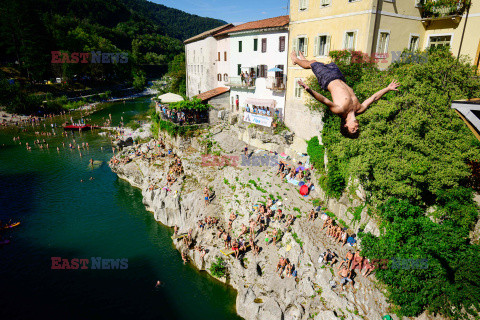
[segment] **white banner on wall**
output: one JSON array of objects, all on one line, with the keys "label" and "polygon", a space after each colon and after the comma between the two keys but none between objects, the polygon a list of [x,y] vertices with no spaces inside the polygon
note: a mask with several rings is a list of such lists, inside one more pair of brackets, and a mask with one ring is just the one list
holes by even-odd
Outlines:
[{"label": "white banner on wall", "polygon": [[254,114],[246,112],[244,112],[244,119],[242,119],[246,122],[252,123],[268,127],[271,127],[272,122],[272,118],[270,117]]}]

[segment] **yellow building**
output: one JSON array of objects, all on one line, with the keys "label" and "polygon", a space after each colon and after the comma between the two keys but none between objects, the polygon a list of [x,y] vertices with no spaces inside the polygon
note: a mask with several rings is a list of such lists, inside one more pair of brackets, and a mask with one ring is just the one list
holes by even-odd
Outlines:
[{"label": "yellow building", "polygon": [[[296,50],[302,51],[307,59],[323,62],[329,62],[328,51],[348,49],[361,51],[377,58],[380,68],[386,68],[404,49],[423,50],[430,46],[449,45],[456,56],[461,46],[461,55],[469,55],[472,64],[479,65],[480,38],[480,3],[474,2],[467,11],[465,1],[461,0],[452,7],[434,7],[430,9],[422,4],[426,0],[290,0],[289,51]],[[310,112],[306,106],[308,95],[297,84],[297,79],[305,79],[313,75],[311,71],[293,65],[289,57],[288,66],[288,78],[286,98],[285,119],[286,125],[294,131],[299,138],[307,140],[319,133],[323,126],[320,113]]]}]

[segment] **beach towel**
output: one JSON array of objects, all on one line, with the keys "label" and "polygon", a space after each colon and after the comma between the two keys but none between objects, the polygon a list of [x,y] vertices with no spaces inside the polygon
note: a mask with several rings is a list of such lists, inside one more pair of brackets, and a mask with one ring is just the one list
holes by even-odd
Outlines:
[{"label": "beach towel", "polygon": [[305,183],[304,181],[300,181],[298,184],[298,186],[302,186],[306,184]]},{"label": "beach towel", "polygon": [[289,181],[287,178],[287,182],[293,184],[294,185],[298,185],[299,181],[294,179],[290,179]]},{"label": "beach towel", "polygon": [[286,153],[282,153],[278,156],[281,158],[286,160],[287,158],[288,160],[288,155],[284,154]]}]

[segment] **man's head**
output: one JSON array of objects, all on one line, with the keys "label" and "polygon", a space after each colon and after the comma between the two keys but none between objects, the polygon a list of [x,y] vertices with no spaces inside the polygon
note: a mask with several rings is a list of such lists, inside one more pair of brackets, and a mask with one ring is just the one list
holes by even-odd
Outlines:
[{"label": "man's head", "polygon": [[340,127],[340,131],[343,136],[347,138],[354,139],[358,138],[360,134],[359,123],[358,119],[350,120],[346,121],[346,120],[342,118]]}]

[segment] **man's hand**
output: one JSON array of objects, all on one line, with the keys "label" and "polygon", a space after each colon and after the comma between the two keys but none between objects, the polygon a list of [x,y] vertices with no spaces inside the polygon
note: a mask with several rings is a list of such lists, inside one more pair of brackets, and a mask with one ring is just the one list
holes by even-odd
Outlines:
[{"label": "man's hand", "polygon": [[398,91],[398,89],[397,89],[400,85],[400,83],[395,80],[393,80],[388,86],[389,91]]},{"label": "man's hand", "polygon": [[298,80],[297,83],[306,90],[309,90],[310,89],[309,86],[306,85],[302,80]]}]

